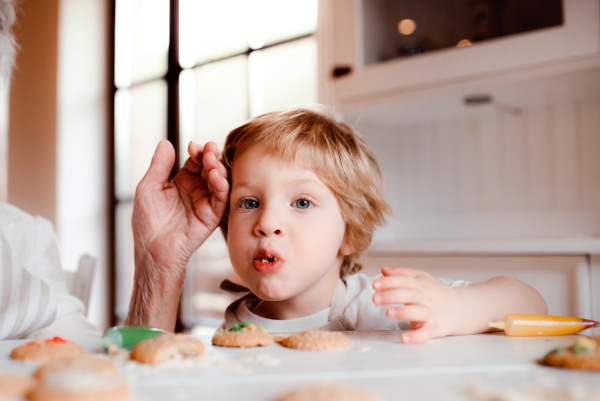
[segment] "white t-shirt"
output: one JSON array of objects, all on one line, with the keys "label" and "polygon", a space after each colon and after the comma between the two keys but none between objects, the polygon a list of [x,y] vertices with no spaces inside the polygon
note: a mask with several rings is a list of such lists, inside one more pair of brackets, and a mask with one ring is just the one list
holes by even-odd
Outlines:
[{"label": "white t-shirt", "polygon": [[0,339],[31,338],[60,336],[68,338],[74,336],[99,336],[100,332],[84,317],[85,308],[81,300],[70,294],[65,281],[61,265],[56,237],[51,222],[39,216],[32,216],[9,204],[0,201]]},{"label": "white t-shirt", "polygon": [[[374,280],[379,279],[382,275],[370,277],[363,274],[357,274],[345,277],[344,282],[340,279],[334,293],[330,307],[311,315],[294,319],[280,320],[266,319],[251,312],[261,299],[250,296],[235,302],[227,309],[225,327],[230,328],[233,324],[246,321],[256,324],[271,333],[286,333],[299,332],[311,329],[323,329],[336,330],[335,326],[330,328],[332,320],[342,320],[342,325],[338,328],[345,330],[403,330],[410,329],[410,322],[393,320],[389,319],[386,315],[387,308],[394,305],[377,306],[371,301],[375,291],[372,285]],[[465,287],[471,283],[464,280],[437,279],[453,287]]]}]

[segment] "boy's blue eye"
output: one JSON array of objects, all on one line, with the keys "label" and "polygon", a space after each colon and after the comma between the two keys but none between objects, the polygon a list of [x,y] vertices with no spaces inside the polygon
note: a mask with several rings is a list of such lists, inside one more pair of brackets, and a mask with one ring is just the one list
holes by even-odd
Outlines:
[{"label": "boy's blue eye", "polygon": [[259,205],[258,201],[251,199],[247,199],[249,200],[244,200],[242,203],[242,207],[245,209],[253,209],[258,207]]},{"label": "boy's blue eye", "polygon": [[311,207],[312,206],[311,202],[305,199],[300,199],[294,202],[294,203],[297,208],[302,209],[307,209]]}]

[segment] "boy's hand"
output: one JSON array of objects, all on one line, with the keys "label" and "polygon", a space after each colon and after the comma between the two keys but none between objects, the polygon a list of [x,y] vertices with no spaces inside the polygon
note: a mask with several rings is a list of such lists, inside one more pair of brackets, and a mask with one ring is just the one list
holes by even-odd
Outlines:
[{"label": "boy's hand", "polygon": [[413,330],[402,334],[401,339],[403,343],[421,343],[433,338],[454,334],[454,326],[458,320],[456,314],[461,314],[457,289],[441,282],[427,273],[418,270],[406,268],[393,268],[383,267],[382,272],[385,277],[374,280],[373,287],[376,291],[373,297],[373,302],[377,305],[404,304],[404,306],[388,307],[387,312],[388,318],[395,320],[409,320]]},{"label": "boy's hand", "polygon": [[218,226],[226,208],[229,195],[229,187],[226,170],[221,162],[222,156],[215,143],[209,142],[204,146],[191,142],[188,147],[189,157],[182,168],[172,181],[167,182],[175,160],[175,152],[170,142],[164,140],[159,143],[148,172],[138,185],[135,196],[132,222],[134,239],[136,274],[129,316],[126,324],[148,324],[173,331],[181,287],[185,278],[185,269],[190,257]]}]

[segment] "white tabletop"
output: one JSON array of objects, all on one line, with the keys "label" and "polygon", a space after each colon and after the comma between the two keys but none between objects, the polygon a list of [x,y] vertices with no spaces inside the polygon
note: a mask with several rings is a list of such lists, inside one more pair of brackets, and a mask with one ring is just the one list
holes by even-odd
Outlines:
[{"label": "white tabletop", "polygon": [[[187,367],[173,365],[156,367],[140,365],[132,362],[121,363],[122,373],[128,376],[137,400],[274,400],[292,389],[316,382],[326,382],[352,385],[370,391],[384,400],[448,400],[485,399],[480,397],[468,398],[474,391],[505,391],[510,387],[517,392],[533,388],[562,388],[589,391],[600,397],[600,372],[574,371],[544,367],[534,363],[554,347],[573,344],[577,336],[521,338],[512,338],[497,334],[450,337],[432,340],[425,344],[415,345],[402,344],[399,339],[399,332],[379,331],[347,333],[352,343],[347,349],[333,351],[303,351],[284,348],[277,344],[267,347],[240,349],[213,347],[208,337],[201,337],[207,346],[203,361]],[[10,350],[25,341],[1,341],[0,346],[0,372],[31,374],[38,365],[9,359]],[[88,353],[101,352],[92,339],[73,339],[82,345]],[[262,363],[251,358],[263,358]]]}]

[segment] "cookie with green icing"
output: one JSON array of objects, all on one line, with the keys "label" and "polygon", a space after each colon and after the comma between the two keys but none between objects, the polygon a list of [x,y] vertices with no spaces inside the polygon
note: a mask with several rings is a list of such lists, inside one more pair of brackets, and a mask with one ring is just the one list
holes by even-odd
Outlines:
[{"label": "cookie with green icing", "polygon": [[573,346],[556,348],[548,353],[540,363],[547,365],[564,368],[588,370],[600,370],[600,337],[592,337],[580,336]]},{"label": "cookie with green icing", "polygon": [[256,325],[250,322],[242,322],[232,326],[228,329],[217,332],[213,337],[212,341],[213,345],[229,347],[240,347],[240,348],[271,345],[273,341],[267,331]]}]

